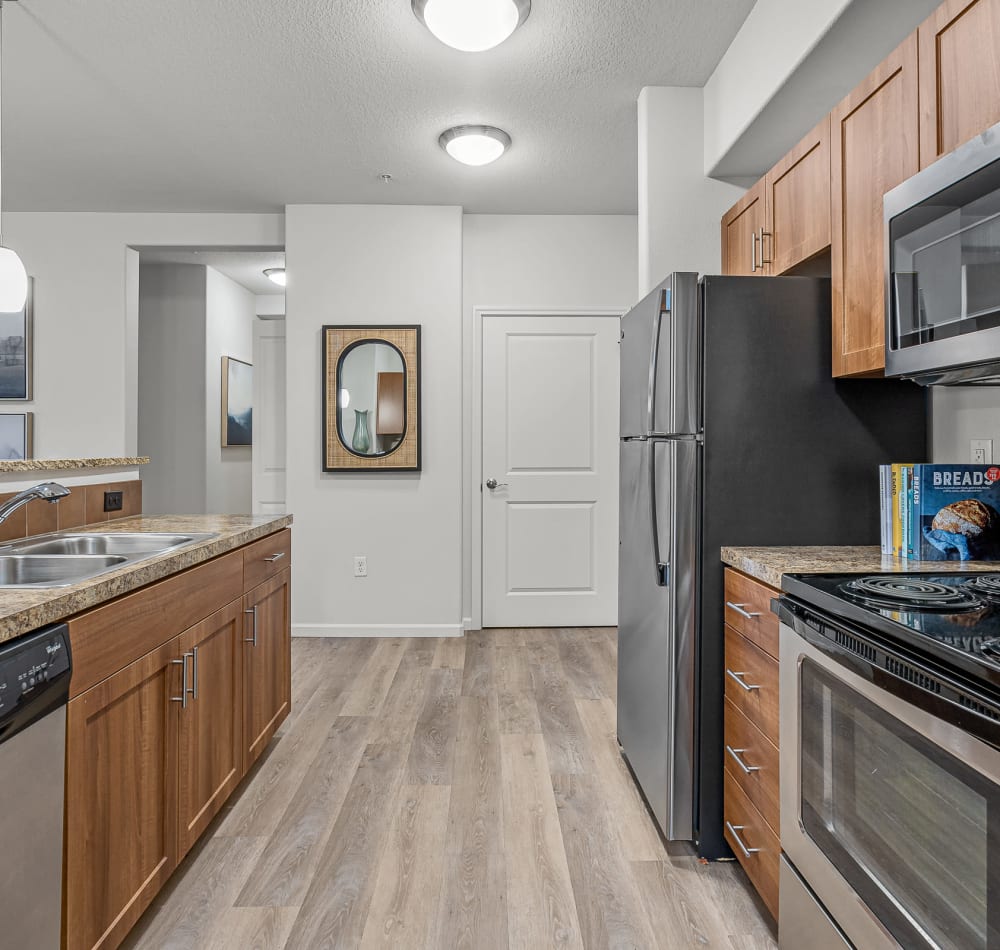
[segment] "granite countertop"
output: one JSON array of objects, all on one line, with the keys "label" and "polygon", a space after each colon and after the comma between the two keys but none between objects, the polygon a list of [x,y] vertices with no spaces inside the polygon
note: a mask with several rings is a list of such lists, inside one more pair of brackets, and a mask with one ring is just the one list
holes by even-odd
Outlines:
[{"label": "granite countertop", "polygon": [[721,558],[723,562],[775,588],[780,588],[782,575],[789,573],[907,573],[924,572],[945,573],[987,571],[1000,572],[1000,562],[950,561],[926,561],[906,560],[892,556],[883,556],[878,546],[803,546],[799,547],[722,547]]},{"label": "granite countertop", "polygon": [[291,515],[271,516],[236,515],[136,516],[89,526],[61,534],[125,532],[210,533],[216,536],[153,557],[134,562],[71,586],[54,588],[0,588],[0,643],[47,624],[57,622],[254,541],[292,524]]},{"label": "granite countertop", "polygon": [[11,473],[41,471],[63,471],[92,468],[125,467],[130,467],[149,464],[149,457],[105,457],[101,458],[52,459],[32,459],[0,460],[0,473]]}]

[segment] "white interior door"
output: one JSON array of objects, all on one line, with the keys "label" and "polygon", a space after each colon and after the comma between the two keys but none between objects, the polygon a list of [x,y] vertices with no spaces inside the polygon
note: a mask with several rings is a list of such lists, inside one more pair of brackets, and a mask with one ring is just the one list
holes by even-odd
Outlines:
[{"label": "white interior door", "polygon": [[285,512],[286,448],[286,381],[285,358],[285,319],[256,319],[254,326],[254,366],[253,453],[252,504],[254,513],[280,514]]},{"label": "white interior door", "polygon": [[613,316],[483,316],[483,470],[483,626],[603,626],[617,623],[619,343],[620,320]]}]

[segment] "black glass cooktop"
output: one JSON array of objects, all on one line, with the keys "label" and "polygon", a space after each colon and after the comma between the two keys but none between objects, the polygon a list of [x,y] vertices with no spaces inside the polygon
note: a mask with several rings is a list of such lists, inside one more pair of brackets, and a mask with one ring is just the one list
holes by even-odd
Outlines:
[{"label": "black glass cooktop", "polygon": [[782,589],[801,602],[819,608],[833,617],[871,629],[910,649],[930,655],[1000,686],[1000,574],[945,574],[914,573],[900,574],[785,575]]}]

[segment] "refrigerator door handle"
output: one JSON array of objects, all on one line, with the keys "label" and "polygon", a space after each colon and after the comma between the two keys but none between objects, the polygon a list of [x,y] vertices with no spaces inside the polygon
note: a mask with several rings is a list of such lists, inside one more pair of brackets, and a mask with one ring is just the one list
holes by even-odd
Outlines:
[{"label": "refrigerator door handle", "polygon": [[647,458],[647,466],[649,481],[649,504],[650,526],[652,538],[652,550],[658,586],[669,586],[669,562],[662,561],[661,557],[657,503],[656,442],[647,442],[645,447],[648,453]]}]

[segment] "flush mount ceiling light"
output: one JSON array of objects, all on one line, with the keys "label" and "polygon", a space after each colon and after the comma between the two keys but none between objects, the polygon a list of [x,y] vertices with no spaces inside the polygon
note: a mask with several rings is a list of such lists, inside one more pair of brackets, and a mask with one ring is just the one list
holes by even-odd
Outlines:
[{"label": "flush mount ceiling light", "polygon": [[[27,275],[24,265],[16,252],[4,246],[0,235],[0,313],[15,313],[21,311],[25,306],[27,294]],[[0,0],[0,49],[2,49],[2,22],[3,0]],[[0,200],[0,210],[2,210],[2,200]]]},{"label": "flush mount ceiling light", "polygon": [[498,128],[484,125],[464,125],[451,128],[442,133],[439,138],[439,144],[454,159],[464,164],[472,166],[480,166],[488,164],[496,160],[511,146],[512,140],[508,133]]},{"label": "flush mount ceiling light", "polygon": [[265,268],[262,273],[276,284],[285,287],[286,285],[286,273],[285,268],[281,267]]},{"label": "flush mount ceiling light", "polygon": [[411,0],[414,13],[436,38],[447,45],[464,52],[481,52],[497,46],[509,37],[528,17],[531,5],[529,0]]}]

